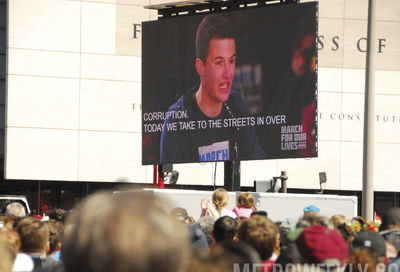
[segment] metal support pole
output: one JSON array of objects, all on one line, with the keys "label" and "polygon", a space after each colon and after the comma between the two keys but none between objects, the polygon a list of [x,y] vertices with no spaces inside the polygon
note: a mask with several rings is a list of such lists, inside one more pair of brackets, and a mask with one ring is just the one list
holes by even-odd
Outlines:
[{"label": "metal support pole", "polygon": [[153,188],[157,188],[158,178],[158,167],[157,165],[153,165]]},{"label": "metal support pole", "polygon": [[287,181],[288,177],[287,176],[287,172],[285,171],[281,171],[281,177],[280,177],[282,185],[281,188],[282,186],[282,193],[287,193]]},{"label": "metal support pole", "polygon": [[37,213],[35,214],[40,214],[41,208],[41,181],[38,181],[38,186],[37,201]]},{"label": "metal support pole", "polygon": [[369,0],[368,13],[368,26],[367,43],[365,85],[365,95],[364,118],[364,130],[363,153],[363,180],[362,203],[362,216],[368,220],[373,220],[374,208],[374,181],[373,183],[374,175],[374,119],[375,117],[374,102],[375,72],[375,56],[376,52],[375,45],[375,9],[376,5],[375,0]]},{"label": "metal support pole", "polygon": [[228,191],[240,191],[240,161],[228,161],[224,162],[224,188]]}]

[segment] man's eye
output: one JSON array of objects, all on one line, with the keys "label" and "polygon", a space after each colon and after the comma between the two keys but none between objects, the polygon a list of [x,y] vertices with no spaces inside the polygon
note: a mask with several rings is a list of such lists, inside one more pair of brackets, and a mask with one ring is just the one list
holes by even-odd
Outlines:
[{"label": "man's eye", "polygon": [[216,63],[214,64],[218,65],[222,65],[223,63],[223,61],[216,61]]},{"label": "man's eye", "polygon": [[230,59],[229,63],[232,64],[236,63],[235,62],[235,59]]}]

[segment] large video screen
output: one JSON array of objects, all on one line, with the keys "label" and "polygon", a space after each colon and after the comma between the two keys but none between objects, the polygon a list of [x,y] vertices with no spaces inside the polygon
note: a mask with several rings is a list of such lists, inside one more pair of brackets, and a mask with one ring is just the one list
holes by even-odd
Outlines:
[{"label": "large video screen", "polygon": [[317,157],[317,21],[318,5],[315,1],[301,4],[271,5],[164,19],[143,23],[142,50],[142,165],[152,164],[271,159]]}]

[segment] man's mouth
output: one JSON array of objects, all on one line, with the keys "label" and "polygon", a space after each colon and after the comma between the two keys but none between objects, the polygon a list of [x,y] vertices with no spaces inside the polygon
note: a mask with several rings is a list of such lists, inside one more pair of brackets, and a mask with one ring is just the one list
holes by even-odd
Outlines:
[{"label": "man's mouth", "polygon": [[231,85],[228,83],[223,83],[219,85],[221,89],[222,88],[227,88]]}]

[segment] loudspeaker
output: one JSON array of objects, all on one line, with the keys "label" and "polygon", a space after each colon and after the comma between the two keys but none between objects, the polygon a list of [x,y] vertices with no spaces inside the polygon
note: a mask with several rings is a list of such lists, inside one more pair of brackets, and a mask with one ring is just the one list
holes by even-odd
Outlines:
[{"label": "loudspeaker", "polygon": [[327,181],[327,179],[326,172],[320,172],[319,175],[319,179],[320,183],[326,183]]},{"label": "loudspeaker", "polygon": [[271,190],[272,188],[272,181],[270,180],[255,180],[254,183],[255,191],[258,192],[266,192]]}]

